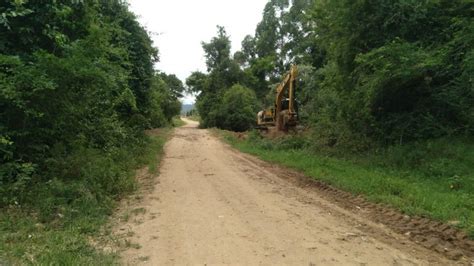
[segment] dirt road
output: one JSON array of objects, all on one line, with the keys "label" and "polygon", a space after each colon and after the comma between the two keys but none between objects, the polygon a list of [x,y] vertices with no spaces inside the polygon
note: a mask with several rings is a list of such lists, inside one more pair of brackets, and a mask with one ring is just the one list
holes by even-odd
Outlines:
[{"label": "dirt road", "polygon": [[221,142],[208,131],[196,128],[197,122],[186,120],[187,125],[177,129],[165,148],[165,153],[154,190],[144,197],[139,207],[144,209],[140,217],[121,226],[129,231],[131,247],[122,254],[123,262],[127,264],[176,265],[200,264],[281,265],[439,265],[453,264],[453,262],[406,239],[404,235],[396,234],[381,224],[375,223],[339,207],[318,194],[300,187],[279,176],[278,169],[267,167],[257,159],[237,152]]}]

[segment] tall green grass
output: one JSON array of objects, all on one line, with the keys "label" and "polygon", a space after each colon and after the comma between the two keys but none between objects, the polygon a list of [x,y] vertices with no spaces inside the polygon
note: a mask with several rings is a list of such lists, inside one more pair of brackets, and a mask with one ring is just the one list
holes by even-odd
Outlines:
[{"label": "tall green grass", "polygon": [[273,140],[260,138],[257,134],[251,133],[247,140],[237,139],[233,133],[219,131],[226,141],[239,150],[255,155],[267,161],[276,163],[299,170],[311,177],[355,194],[361,194],[371,201],[384,203],[393,206],[410,215],[419,215],[445,222],[450,222],[465,230],[474,238],[474,142],[466,138],[446,138],[390,147],[358,154],[338,152],[329,153],[312,149],[310,138],[292,136]]},{"label": "tall green grass", "polygon": [[65,158],[57,158],[55,162],[51,162],[51,168],[49,172],[50,181],[32,183],[28,190],[9,206],[0,210],[0,264],[78,265],[106,265],[116,263],[117,255],[113,253],[103,253],[96,246],[96,239],[100,239],[99,235],[104,233],[103,226],[117,205],[117,200],[134,190],[137,185],[134,175],[137,168],[147,164],[151,171],[157,168],[158,158],[162,151],[165,142],[170,133],[171,129],[161,129],[133,143],[127,143],[121,148],[105,152],[92,149],[82,149]]},{"label": "tall green grass", "polygon": [[182,121],[178,115],[177,117],[173,117],[172,121],[172,125],[176,127],[180,127],[186,124],[183,120]]},{"label": "tall green grass", "polygon": [[186,118],[197,122],[201,122],[201,117],[199,115],[195,114],[196,115],[187,116]]}]

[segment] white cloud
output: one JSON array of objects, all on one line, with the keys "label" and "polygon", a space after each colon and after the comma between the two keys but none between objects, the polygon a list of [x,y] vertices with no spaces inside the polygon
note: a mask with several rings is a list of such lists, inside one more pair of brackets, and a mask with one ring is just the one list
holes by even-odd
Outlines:
[{"label": "white cloud", "polygon": [[[233,52],[239,50],[242,39],[248,34],[254,34],[257,23],[261,20],[263,9],[268,0],[201,0],[197,1],[189,0],[128,0],[131,11],[138,15],[140,21],[149,31],[153,32],[152,38],[155,45],[160,50],[160,61],[155,67],[169,74],[176,74],[183,82],[194,71],[198,70],[202,71],[206,70],[204,57],[201,42],[210,40],[217,32],[216,25],[224,26],[231,39]],[[186,97],[185,102],[193,101],[192,97]]]}]

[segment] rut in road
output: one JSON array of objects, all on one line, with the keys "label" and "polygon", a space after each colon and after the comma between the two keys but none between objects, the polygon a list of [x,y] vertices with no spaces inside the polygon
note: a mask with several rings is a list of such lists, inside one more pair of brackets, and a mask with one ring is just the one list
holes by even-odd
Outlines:
[{"label": "rut in road", "polygon": [[406,236],[395,233],[380,224],[376,224],[339,207],[315,193],[300,188],[280,177],[275,170],[262,166],[258,159],[239,153],[221,142],[206,130],[197,129],[197,122],[186,120],[187,125],[176,130],[171,140],[167,143],[156,186],[138,205],[146,210],[139,222],[130,222],[120,226],[134,233],[129,239],[137,248],[131,248],[123,252],[122,256],[124,264],[180,265],[187,264],[230,264],[253,265],[257,264],[318,265],[445,265],[454,263],[445,258],[408,240]]}]

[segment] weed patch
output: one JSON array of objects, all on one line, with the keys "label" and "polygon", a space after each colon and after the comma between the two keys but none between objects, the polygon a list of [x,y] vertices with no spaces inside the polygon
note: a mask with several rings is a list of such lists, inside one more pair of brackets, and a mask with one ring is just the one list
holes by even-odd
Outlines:
[{"label": "weed patch", "polygon": [[172,120],[172,125],[175,127],[180,127],[186,124],[183,120],[180,119],[180,117],[174,117]]},{"label": "weed patch", "polygon": [[[52,176],[50,180],[43,182],[30,183],[29,191],[22,195],[18,195],[18,200],[0,210],[0,263],[55,265],[107,265],[116,263],[118,256],[112,252],[108,253],[100,251],[92,240],[102,233],[103,226],[116,206],[117,200],[136,189],[135,169],[148,164],[150,171],[156,171],[164,144],[172,129],[162,129],[154,131],[140,141],[113,151],[105,152],[92,149],[79,151],[57,164],[66,167],[61,169],[54,169],[49,173],[62,173],[62,178]],[[141,213],[139,209],[134,212]],[[74,174],[74,178],[68,178]]]}]

